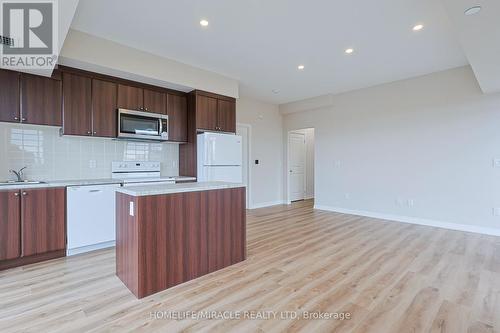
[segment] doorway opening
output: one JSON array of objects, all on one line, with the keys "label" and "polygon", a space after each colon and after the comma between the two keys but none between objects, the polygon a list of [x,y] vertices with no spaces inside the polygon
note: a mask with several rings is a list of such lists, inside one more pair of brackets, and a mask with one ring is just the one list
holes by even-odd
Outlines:
[{"label": "doorway opening", "polygon": [[236,134],[241,136],[242,138],[242,181],[246,186],[246,208],[249,209],[251,208],[251,193],[250,189],[251,179],[250,167],[251,145],[251,125],[238,123],[236,130]]},{"label": "doorway opening", "polygon": [[304,200],[314,199],[315,188],[314,184],[315,174],[315,168],[314,164],[315,158],[314,146],[315,142],[314,134],[314,128],[305,128],[307,129],[294,130],[288,132],[287,167],[287,190],[288,188],[287,199],[288,203]]}]

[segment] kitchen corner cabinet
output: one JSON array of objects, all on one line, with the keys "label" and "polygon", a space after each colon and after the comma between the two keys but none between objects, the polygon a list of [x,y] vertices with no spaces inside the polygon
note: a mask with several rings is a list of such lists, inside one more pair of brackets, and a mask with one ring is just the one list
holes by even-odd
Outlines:
[{"label": "kitchen corner cabinet", "polygon": [[167,112],[169,124],[169,141],[184,142],[188,142],[187,129],[187,97],[185,96],[171,94],[167,94]]},{"label": "kitchen corner cabinet", "polygon": [[107,137],[116,137],[116,125],[117,121],[116,108],[116,84],[105,81],[71,73],[63,73],[63,135],[69,135]]},{"label": "kitchen corner cabinet", "polygon": [[201,130],[216,131],[234,133],[236,132],[236,114],[235,101],[228,98],[219,98],[200,94],[196,94],[195,102],[196,104],[195,108],[196,112],[196,129]]},{"label": "kitchen corner cabinet", "polygon": [[20,122],[21,117],[20,114],[20,73],[12,71],[0,69],[0,122]]},{"label": "kitchen corner cabinet", "polygon": [[42,188],[40,189],[10,190],[0,191],[0,270],[8,268],[63,256],[65,255],[66,241],[66,229],[65,224],[66,208],[66,188]]},{"label": "kitchen corner cabinet", "polygon": [[30,124],[54,126],[62,126],[62,85],[59,74],[52,78],[22,73],[21,78],[21,122]]}]

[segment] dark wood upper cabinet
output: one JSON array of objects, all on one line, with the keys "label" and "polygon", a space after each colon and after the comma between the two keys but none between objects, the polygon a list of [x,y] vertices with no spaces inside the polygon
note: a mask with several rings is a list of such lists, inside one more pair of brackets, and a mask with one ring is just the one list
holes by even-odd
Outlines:
[{"label": "dark wood upper cabinet", "polygon": [[187,133],[187,97],[173,94],[167,94],[167,114],[169,118],[169,141],[188,142]]},{"label": "dark wood upper cabinet", "polygon": [[12,71],[4,70],[0,70],[0,121],[5,122],[19,122],[21,117],[20,114],[20,107],[19,103],[20,99],[20,94],[19,83],[20,73]]},{"label": "dark wood upper cabinet", "polygon": [[27,74],[22,73],[21,76],[21,97],[22,95],[21,120],[23,123],[54,126],[62,127],[62,85],[61,80]]},{"label": "dark wood upper cabinet", "polygon": [[66,233],[65,228],[66,202],[65,200],[66,192],[65,188],[46,188],[42,189],[37,189],[21,190],[22,242],[22,256],[28,256],[66,249]]},{"label": "dark wood upper cabinet", "polygon": [[21,243],[20,200],[20,194],[19,190],[15,190],[11,191],[0,191],[0,260],[8,260],[17,258],[21,256]]},{"label": "dark wood upper cabinet", "polygon": [[136,87],[120,84],[118,86],[118,103],[117,107],[120,108],[134,110],[142,110],[144,105],[143,90],[144,89]]},{"label": "dark wood upper cabinet", "polygon": [[167,96],[165,93],[151,90],[147,89],[144,89],[143,92],[144,99],[144,103],[143,107],[145,112],[151,112],[163,114],[167,114]]},{"label": "dark wood upper cabinet", "polygon": [[218,130],[225,132],[229,132],[234,133],[236,132],[236,109],[235,102],[218,99]]},{"label": "dark wood upper cabinet", "polygon": [[201,95],[196,95],[196,128],[199,129],[216,131],[218,127],[218,114],[217,105],[218,99],[210,97]]},{"label": "dark wood upper cabinet", "polygon": [[80,136],[92,135],[92,79],[88,77],[67,73],[63,73],[63,133],[66,135],[82,135]]},{"label": "dark wood upper cabinet", "polygon": [[117,86],[115,83],[92,78],[92,106],[93,128],[93,135],[100,137],[117,137]]}]

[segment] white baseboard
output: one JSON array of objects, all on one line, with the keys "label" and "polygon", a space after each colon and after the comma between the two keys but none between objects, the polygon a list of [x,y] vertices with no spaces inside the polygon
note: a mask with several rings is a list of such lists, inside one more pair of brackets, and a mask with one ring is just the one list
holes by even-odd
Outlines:
[{"label": "white baseboard", "polygon": [[108,241],[110,242],[105,242],[77,248],[67,250],[67,256],[70,256],[79,254],[93,251],[112,247],[116,246],[116,242],[114,241]]},{"label": "white baseboard", "polygon": [[250,205],[249,209],[253,209],[262,208],[273,206],[286,204],[286,201],[280,200],[279,201],[267,202],[262,203],[258,203]]},{"label": "white baseboard", "polygon": [[346,209],[344,208],[334,207],[322,205],[315,205],[314,209],[361,216],[374,218],[383,220],[428,226],[441,228],[460,231],[482,234],[494,236],[500,236],[500,229],[452,223],[427,219],[412,217],[380,213],[368,211]]}]

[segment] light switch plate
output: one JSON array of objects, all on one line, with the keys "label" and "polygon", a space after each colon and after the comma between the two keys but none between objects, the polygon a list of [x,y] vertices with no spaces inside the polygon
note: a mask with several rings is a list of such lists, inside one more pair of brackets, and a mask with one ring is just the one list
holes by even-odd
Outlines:
[{"label": "light switch plate", "polygon": [[500,207],[495,207],[497,208],[493,208],[493,215],[496,216],[500,216]]},{"label": "light switch plate", "polygon": [[493,167],[496,168],[500,168],[500,158],[497,158],[493,159]]}]

